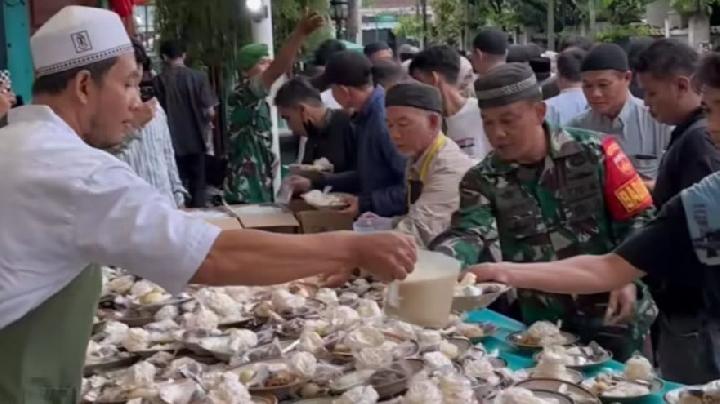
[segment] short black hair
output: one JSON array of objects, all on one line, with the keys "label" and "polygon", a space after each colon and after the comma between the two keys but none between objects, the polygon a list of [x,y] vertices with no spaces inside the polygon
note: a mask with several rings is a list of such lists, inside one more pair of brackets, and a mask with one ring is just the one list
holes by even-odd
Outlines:
[{"label": "short black hair", "polygon": [[676,75],[683,75],[688,77],[692,77],[697,69],[699,61],[699,56],[697,52],[688,45],[672,39],[659,39],[649,46],[638,55],[637,63],[634,70],[639,73],[648,73],[655,77],[661,78]]},{"label": "short black hair", "polygon": [[372,68],[372,74],[373,82],[385,88],[397,83],[404,79],[406,75],[402,65],[392,60],[379,60],[374,62]]},{"label": "short black hair", "polygon": [[148,71],[151,70],[151,60],[148,56],[146,51],[142,44],[138,41],[132,39],[132,44],[133,46],[136,63],[141,66],[142,66],[144,71]]},{"label": "short black hair", "polygon": [[594,42],[590,39],[584,36],[576,35],[572,35],[565,37],[561,40],[560,49],[561,52],[569,48],[579,48],[587,52],[594,46]]},{"label": "short black hair", "polygon": [[655,39],[648,37],[642,36],[644,37],[635,37],[631,38],[625,48],[627,52],[629,65],[631,70],[636,71],[636,67],[639,62],[639,58],[640,54],[648,48],[655,43]]},{"label": "short black hair", "polygon": [[375,53],[383,50],[387,50],[391,49],[389,45],[385,42],[379,41],[380,42],[375,42],[365,45],[363,52],[365,56],[370,57]]},{"label": "short black hair", "polygon": [[320,44],[314,53],[314,64],[317,66],[325,66],[329,58],[334,54],[341,51],[346,50],[346,45],[339,40],[335,39],[327,39]]},{"label": "short black hair", "polygon": [[329,86],[335,84],[359,88],[372,85],[372,63],[365,55],[355,51],[350,50],[346,50],[333,54],[328,61],[323,77],[325,83]]},{"label": "short black hair", "polygon": [[572,82],[582,82],[581,70],[582,62],[584,59],[587,52],[581,48],[575,47],[567,48],[559,54],[556,63],[559,77]]},{"label": "short black hair", "polygon": [[295,107],[302,103],[308,103],[314,105],[322,105],[321,96],[320,92],[304,77],[300,76],[296,76],[284,83],[278,90],[275,95],[274,102],[276,106],[281,107],[290,108]]},{"label": "short black hair", "polygon": [[507,63],[528,63],[532,60],[542,57],[542,49],[539,45],[532,43],[522,45],[511,45],[508,47],[507,58]]},{"label": "short black hair", "polygon": [[409,67],[410,75],[416,70],[419,70],[427,73],[436,72],[442,76],[448,83],[453,84],[457,83],[460,72],[460,55],[455,49],[447,45],[433,46],[422,51],[414,57]]},{"label": "short black hair", "polygon": [[58,94],[65,90],[71,80],[79,73],[83,71],[88,71],[91,77],[96,83],[100,84],[107,73],[116,63],[118,59],[117,56],[87,65],[56,73],[42,76],[35,79],[32,86],[32,94],[35,95],[43,94],[54,95]]},{"label": "short black hair", "polygon": [[709,52],[703,57],[696,75],[696,78],[699,84],[718,89],[720,89],[720,53],[714,52]]},{"label": "short black hair", "polygon": [[166,40],[161,43],[159,51],[160,55],[166,57],[170,59],[176,59],[184,55],[186,51],[184,45],[180,41],[176,40]]},{"label": "short black hair", "polygon": [[475,37],[473,41],[473,47],[485,53],[501,56],[505,56],[508,46],[508,35],[503,31],[496,28],[487,28],[480,31]]}]

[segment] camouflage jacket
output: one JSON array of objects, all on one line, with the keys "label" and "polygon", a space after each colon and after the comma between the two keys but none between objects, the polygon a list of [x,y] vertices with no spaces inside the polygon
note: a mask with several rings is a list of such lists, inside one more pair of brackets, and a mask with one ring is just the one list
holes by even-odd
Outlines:
[{"label": "camouflage jacket", "polygon": [[264,203],[273,201],[273,167],[277,159],[272,150],[272,124],[269,105],[266,100],[267,92],[258,76],[253,78],[244,77],[235,89],[228,99],[229,119],[228,167],[224,185],[224,198],[230,203]]},{"label": "camouflage jacket", "polygon": [[[493,152],[465,175],[460,186],[460,209],[453,215],[451,227],[432,242],[431,248],[458,258],[466,265],[492,261],[533,262],[558,260],[581,254],[603,254],[609,252],[634,230],[641,227],[652,218],[654,211],[650,208],[626,221],[614,220],[607,208],[607,198],[617,196],[605,190],[606,175],[604,165],[605,154],[601,144],[601,134],[574,128],[558,129],[547,128],[549,152],[543,161],[533,166],[526,166],[502,160]],[[607,294],[577,297],[566,295],[547,294],[531,291],[520,291],[521,308],[526,322],[561,319],[570,323],[583,317],[599,328],[607,303]],[[642,323],[642,334],[654,317],[654,304],[647,293],[643,293],[644,299],[638,302],[639,314],[648,314],[647,318],[638,318]]]}]

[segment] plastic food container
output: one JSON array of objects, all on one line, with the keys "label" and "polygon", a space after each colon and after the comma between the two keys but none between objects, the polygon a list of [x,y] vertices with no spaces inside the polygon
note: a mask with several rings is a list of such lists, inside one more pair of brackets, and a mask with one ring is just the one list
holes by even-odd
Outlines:
[{"label": "plastic food container", "polygon": [[413,271],[404,281],[394,281],[388,287],[385,299],[385,314],[416,325],[433,328],[442,328],[447,325],[453,300],[454,290],[461,267],[461,263],[455,259],[440,253],[432,252],[425,250],[418,250],[418,260]]}]

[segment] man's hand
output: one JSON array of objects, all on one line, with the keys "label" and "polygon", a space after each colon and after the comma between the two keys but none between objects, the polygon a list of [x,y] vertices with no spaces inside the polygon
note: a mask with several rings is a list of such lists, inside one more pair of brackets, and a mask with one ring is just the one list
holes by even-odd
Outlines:
[{"label": "man's hand", "polygon": [[308,36],[318,29],[324,25],[324,20],[322,16],[315,12],[306,13],[304,16],[298,23],[295,31],[304,36]]},{"label": "man's hand", "polygon": [[357,266],[369,272],[382,281],[391,281],[397,279],[404,279],[408,273],[413,270],[417,257],[417,253],[415,243],[412,237],[395,232],[383,232],[356,236],[351,246]]},{"label": "man's hand", "polygon": [[354,270],[350,269],[348,270],[322,275],[320,278],[320,283],[321,287],[332,288],[336,288],[341,286],[348,282],[352,276]]},{"label": "man's hand", "polygon": [[298,194],[307,192],[311,190],[312,186],[311,180],[307,178],[297,175],[293,175],[287,178],[286,183],[291,187],[293,194]]},{"label": "man's hand", "polygon": [[509,280],[507,270],[502,269],[502,263],[483,263],[468,268],[461,276],[468,272],[472,272],[476,277],[478,283],[483,282],[496,282],[506,284],[508,284]]},{"label": "man's hand", "polygon": [[636,300],[636,287],[632,282],[623,287],[612,291],[609,298],[608,307],[605,317],[605,323],[608,325],[615,325],[625,323],[633,319]]},{"label": "man's hand", "polygon": [[347,206],[346,208],[339,212],[353,216],[351,217],[357,217],[359,214],[359,200],[357,196],[351,195],[346,195],[342,197]]},{"label": "man's hand", "polygon": [[8,92],[0,90],[0,118],[1,120],[4,116],[5,117],[12,105],[10,96]]},{"label": "man's hand", "polygon": [[16,101],[16,99],[14,94],[7,83],[3,81],[0,81],[0,119],[2,119],[14,105]]},{"label": "man's hand", "polygon": [[157,108],[157,101],[154,97],[139,106],[133,110],[133,126],[137,129],[141,129],[146,125],[154,118]]}]

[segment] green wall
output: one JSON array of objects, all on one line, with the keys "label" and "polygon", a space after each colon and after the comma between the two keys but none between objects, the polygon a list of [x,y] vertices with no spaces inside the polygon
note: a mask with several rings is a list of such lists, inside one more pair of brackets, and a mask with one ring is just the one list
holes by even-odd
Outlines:
[{"label": "green wall", "polygon": [[1,1],[0,6],[3,8],[2,13],[3,19],[1,27],[4,31],[5,43],[0,45],[6,47],[8,62],[8,68],[11,73],[13,84],[13,88],[17,94],[21,95],[26,102],[30,102],[32,80],[33,78],[33,69],[30,51],[30,26],[28,5],[28,1]]}]

